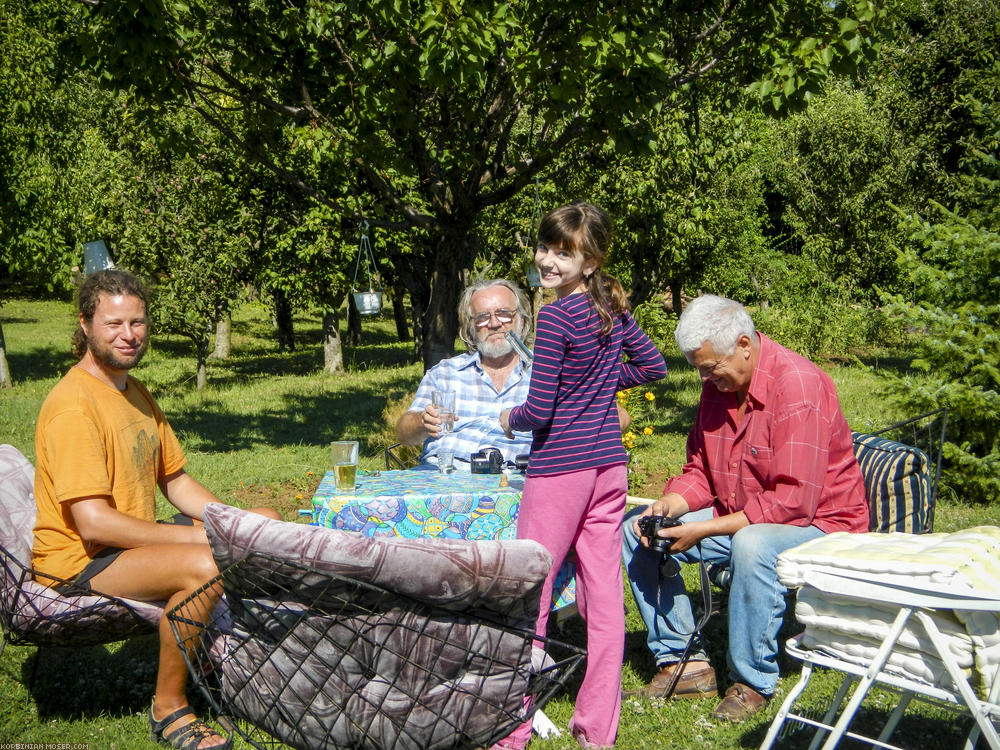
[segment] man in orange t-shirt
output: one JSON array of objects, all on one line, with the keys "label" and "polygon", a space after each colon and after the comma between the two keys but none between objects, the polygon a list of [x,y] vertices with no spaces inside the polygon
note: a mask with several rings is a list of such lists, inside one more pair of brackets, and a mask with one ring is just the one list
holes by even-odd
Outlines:
[{"label": "man in orange t-shirt", "polygon": [[[56,385],[43,404],[36,429],[35,493],[38,510],[34,533],[33,562],[36,579],[49,586],[57,582],[44,574],[70,580],[77,586],[110,595],[144,601],[165,600],[169,610],[218,574],[201,519],[203,507],[219,499],[184,471],[185,457],[176,437],[147,389],[127,373],[140,361],[148,345],[147,295],[140,281],[126,271],[108,270],[89,275],[79,291],[79,326],[72,341],[79,361]],[[164,615],[159,624],[160,647],[156,689],[149,715],[153,738],[175,747],[229,748],[232,741],[197,719],[184,694],[187,672],[181,651]],[[188,523],[160,524],[154,519],[157,487]],[[271,509],[254,509],[275,519],[279,516]]]}]

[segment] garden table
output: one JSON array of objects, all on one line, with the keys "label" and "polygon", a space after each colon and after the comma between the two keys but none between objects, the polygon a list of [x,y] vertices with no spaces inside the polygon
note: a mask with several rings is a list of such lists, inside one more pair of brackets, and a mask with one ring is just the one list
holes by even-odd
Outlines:
[{"label": "garden table", "polygon": [[[355,490],[336,489],[333,471],[326,472],[312,500],[312,525],[359,532],[370,537],[391,536],[410,538],[428,537],[477,540],[516,538],[516,522],[525,479],[519,473],[507,477],[507,486],[501,486],[501,475],[458,472],[443,475],[435,467],[375,472],[359,471]],[[553,610],[562,617],[575,610],[576,589],[574,564],[567,561],[559,571],[553,589]]]}]

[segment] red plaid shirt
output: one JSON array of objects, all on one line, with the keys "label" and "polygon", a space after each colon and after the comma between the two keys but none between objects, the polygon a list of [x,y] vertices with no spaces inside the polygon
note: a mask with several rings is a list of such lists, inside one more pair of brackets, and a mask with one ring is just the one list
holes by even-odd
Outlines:
[{"label": "red plaid shirt", "polygon": [[743,511],[751,523],[776,523],[800,526],[813,525],[827,533],[836,531],[867,532],[868,511],[863,480],[853,452],[851,432],[841,410],[833,381],[818,366],[760,333],[760,354],[752,375],[743,421],[738,425],[736,394],[721,392],[709,382],[704,383],[697,418],[687,440],[687,462],[681,475],[669,479],[665,490],[682,494],[692,511],[713,505],[717,516]]}]

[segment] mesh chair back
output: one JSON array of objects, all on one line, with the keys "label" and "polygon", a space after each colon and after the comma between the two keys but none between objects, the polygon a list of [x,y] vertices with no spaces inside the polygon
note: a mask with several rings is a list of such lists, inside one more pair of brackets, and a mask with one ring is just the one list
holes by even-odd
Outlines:
[{"label": "mesh chair back", "polygon": [[[583,651],[566,645],[562,661],[543,663],[542,643],[553,644],[484,610],[457,610],[431,604],[384,588],[261,553],[251,553],[224,569],[217,579],[167,613],[195,682],[217,710],[237,720],[235,729],[256,748],[276,746],[278,742],[303,750],[318,748],[485,748],[507,735],[558,690],[583,659]],[[211,586],[222,586],[229,611],[212,610]]]},{"label": "mesh chair back", "polygon": [[[35,580],[31,566],[32,533],[36,512],[33,490],[34,471],[29,461],[11,445],[1,445],[0,450],[0,591],[0,623],[3,629],[3,646],[8,642],[41,646],[92,645],[117,641],[134,635],[153,631],[164,609],[156,603],[133,602],[82,590],[63,594]],[[69,583],[54,576],[50,580],[56,583]]]}]

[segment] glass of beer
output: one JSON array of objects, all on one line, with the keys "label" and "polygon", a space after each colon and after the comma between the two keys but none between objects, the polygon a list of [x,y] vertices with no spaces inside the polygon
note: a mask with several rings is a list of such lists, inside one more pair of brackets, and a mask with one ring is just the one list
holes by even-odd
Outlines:
[{"label": "glass of beer", "polygon": [[442,435],[451,432],[456,418],[455,410],[456,406],[456,392],[449,390],[435,390],[432,395],[432,403],[436,407],[438,414],[442,421],[441,428]]},{"label": "glass of beer", "polygon": [[355,489],[359,449],[359,441],[336,441],[332,443],[331,454],[336,490],[351,490]]}]

